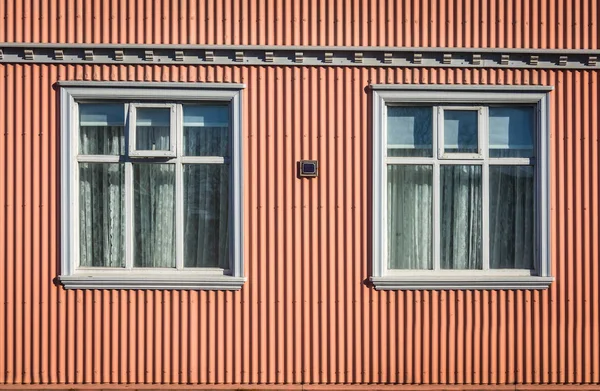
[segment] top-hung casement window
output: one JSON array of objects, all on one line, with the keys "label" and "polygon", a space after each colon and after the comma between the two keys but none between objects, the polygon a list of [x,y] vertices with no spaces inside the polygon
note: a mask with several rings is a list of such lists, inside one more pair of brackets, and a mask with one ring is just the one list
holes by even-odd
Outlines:
[{"label": "top-hung casement window", "polygon": [[241,85],[222,84],[106,83],[87,83],[67,82],[61,84],[62,234],[62,267],[60,279],[67,288],[237,289],[243,284],[242,235],[242,211]]},{"label": "top-hung casement window", "polygon": [[377,289],[522,288],[544,288],[553,280],[550,275],[548,197],[548,87],[373,86],[373,274],[371,280]]}]

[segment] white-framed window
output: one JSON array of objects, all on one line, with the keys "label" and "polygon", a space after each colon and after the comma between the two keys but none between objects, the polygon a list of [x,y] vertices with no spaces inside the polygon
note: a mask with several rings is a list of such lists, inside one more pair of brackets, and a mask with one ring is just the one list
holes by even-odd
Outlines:
[{"label": "white-framed window", "polygon": [[180,111],[180,105],[169,103],[128,103],[128,117],[129,157],[177,157],[176,149],[178,128],[177,123],[178,111]]},{"label": "white-framed window", "polygon": [[245,283],[243,257],[243,203],[241,101],[243,85],[219,83],[150,83],[90,82],[60,82],[61,126],[61,270],[59,278],[66,288],[83,289],[191,289],[236,290]]},{"label": "white-framed window", "polygon": [[552,282],[549,246],[549,93],[552,87],[524,86],[372,85],[373,165],[372,283],[376,289],[544,289]]}]

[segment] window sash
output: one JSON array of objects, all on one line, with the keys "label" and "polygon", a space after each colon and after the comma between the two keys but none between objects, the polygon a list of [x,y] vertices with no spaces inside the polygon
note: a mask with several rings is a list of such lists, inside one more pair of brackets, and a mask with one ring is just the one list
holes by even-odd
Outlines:
[{"label": "window sash", "polygon": [[[75,159],[73,175],[76,186],[79,186],[79,163],[118,163],[124,165],[125,231],[125,268],[103,267],[86,267],[80,265],[79,247],[75,246],[76,258],[75,270],[101,272],[117,270],[141,273],[149,271],[164,270],[215,272],[221,275],[231,273],[231,264],[228,268],[208,267],[184,267],[184,256],[183,252],[184,240],[184,215],[183,164],[206,164],[227,165],[231,168],[232,159],[224,156],[184,156],[183,145],[183,103],[136,103],[124,102],[125,110],[127,116],[125,129],[129,134],[128,150],[125,156],[113,155],[89,155],[77,154]],[[175,268],[160,268],[134,267],[134,200],[133,193],[134,181],[133,166],[137,163],[162,164],[173,164],[175,168]],[[167,107],[171,109],[170,120],[170,143],[173,151],[157,151],[135,150],[135,131],[136,127],[135,112],[138,107],[147,108],[157,107],[162,108]],[[74,134],[79,135],[80,127],[78,119],[74,125],[77,130]],[[78,118],[78,101],[74,107],[75,118]],[[230,185],[228,197],[233,198],[232,194],[234,190]],[[229,123],[229,133],[233,128]]]},{"label": "window sash", "polygon": [[[181,105],[170,103],[129,103],[128,124],[129,150],[128,155],[132,157],[174,157],[177,155],[176,146],[181,143],[177,139],[180,132],[181,122]],[[169,150],[147,150],[137,149],[137,121],[138,123],[137,113],[138,109],[146,109],[149,108],[156,108],[169,109]]]},{"label": "window sash", "polygon": [[[437,129],[434,129],[438,135],[438,159],[483,159],[487,150],[488,111],[486,106],[435,106],[437,119]],[[477,134],[478,140],[477,151],[476,153],[454,152],[446,152],[445,137],[444,138],[446,132],[444,123],[446,111],[472,111],[477,113]]]},{"label": "window sash", "polygon": [[[488,106],[442,106],[433,104],[433,108],[436,118],[432,125],[433,150],[438,152],[434,157],[387,157],[387,117],[381,119],[381,147],[383,162],[383,172],[387,172],[387,165],[431,165],[433,169],[432,191],[433,195],[433,241],[433,270],[401,269],[389,269],[387,263],[389,248],[387,241],[387,226],[381,233],[385,251],[381,267],[384,274],[393,275],[423,275],[430,274],[452,276],[474,274],[472,275],[490,274],[524,276],[539,271],[537,244],[534,248],[534,269],[490,269],[489,196],[489,167],[496,165],[508,165],[533,166],[536,173],[537,171],[536,158],[489,158],[489,139],[487,134],[489,117]],[[482,268],[477,270],[441,270],[441,177],[440,172],[443,165],[480,165],[482,178]],[[444,110],[470,110],[478,112],[478,154],[458,153],[444,153]],[[382,210],[386,212],[388,207],[387,190],[387,182],[384,178],[382,182]],[[539,222],[536,217],[534,237],[538,243]],[[538,214],[538,199],[534,196],[534,214]],[[534,144],[537,139],[537,120],[534,124]],[[534,177],[534,189],[538,187],[537,174]],[[537,157],[538,148],[535,144],[534,149]],[[387,104],[383,112],[387,115]]]}]

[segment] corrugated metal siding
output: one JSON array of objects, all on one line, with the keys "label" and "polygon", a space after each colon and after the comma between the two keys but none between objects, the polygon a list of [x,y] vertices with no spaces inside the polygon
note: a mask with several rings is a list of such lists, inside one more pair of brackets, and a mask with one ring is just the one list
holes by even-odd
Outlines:
[{"label": "corrugated metal siding", "polygon": [[600,33],[598,22],[600,18],[597,0],[576,0],[572,2],[561,0],[413,0],[401,1],[379,0],[252,0],[133,0],[129,1],[107,0],[60,0],[48,2],[36,1],[2,0],[0,4],[0,16],[6,16],[0,31],[0,42],[118,43],[189,44],[223,44],[379,46],[550,48],[598,48]]},{"label": "corrugated metal siding", "polygon": [[[600,383],[599,250],[598,72],[580,71],[409,69],[364,68],[93,66],[1,65],[0,70],[0,125],[2,132],[0,139],[0,250],[0,384],[27,383],[423,383],[458,384],[567,383]],[[246,83],[244,106],[246,243],[245,248],[247,282],[239,292],[135,291],[66,291],[52,282],[58,273],[59,229],[57,94],[53,84],[58,80],[229,81]],[[377,292],[368,287],[370,195],[369,130],[370,100],[364,88],[370,83],[536,84],[556,86],[551,98],[552,138],[552,269],[556,280],[547,291],[457,291]],[[295,177],[295,161],[304,158],[319,159],[320,176],[304,181]]]}]

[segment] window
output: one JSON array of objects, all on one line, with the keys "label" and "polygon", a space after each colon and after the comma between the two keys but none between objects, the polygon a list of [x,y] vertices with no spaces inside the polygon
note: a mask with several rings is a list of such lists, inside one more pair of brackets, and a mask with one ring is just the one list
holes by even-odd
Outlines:
[{"label": "window", "polygon": [[550,274],[549,234],[548,92],[552,89],[547,87],[447,86],[403,86],[373,85],[373,264],[371,280],[376,289],[544,289],[554,280]]},{"label": "window", "polygon": [[230,84],[126,83],[61,82],[61,188],[62,260],[60,280],[66,288],[115,289],[239,289],[244,282],[242,251],[242,192],[241,85]]}]

